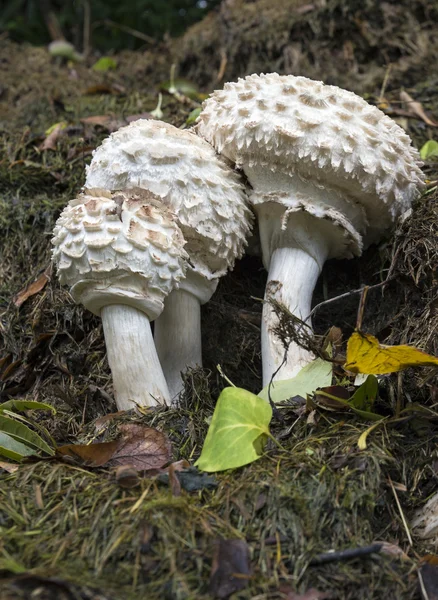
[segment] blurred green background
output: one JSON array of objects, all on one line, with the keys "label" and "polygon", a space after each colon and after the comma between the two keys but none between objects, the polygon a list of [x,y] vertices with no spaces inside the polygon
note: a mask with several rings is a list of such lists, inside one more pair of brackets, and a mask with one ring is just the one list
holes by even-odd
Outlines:
[{"label": "blurred green background", "polygon": [[219,4],[220,0],[59,0],[1,0],[0,5],[0,31],[8,32],[10,38],[19,42],[28,42],[35,45],[49,44],[56,36],[49,32],[59,28],[67,40],[75,45],[80,52],[83,46],[84,24],[89,19],[89,29],[92,49],[102,52],[125,49],[136,49],[144,45],[145,41],[128,32],[125,28],[130,28],[158,41],[167,35],[174,37],[183,33],[187,27],[204,17],[207,12]]}]

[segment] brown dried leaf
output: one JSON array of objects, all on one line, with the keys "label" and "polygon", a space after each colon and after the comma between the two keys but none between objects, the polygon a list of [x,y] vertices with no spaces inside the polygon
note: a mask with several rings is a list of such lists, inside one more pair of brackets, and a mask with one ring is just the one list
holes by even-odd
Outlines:
[{"label": "brown dried leaf", "polygon": [[119,429],[124,436],[119,440],[119,446],[108,463],[108,466],[130,465],[138,471],[148,471],[161,468],[171,461],[171,447],[168,438],[161,432],[155,429],[145,426],[132,423],[120,425]]},{"label": "brown dried leaf", "polygon": [[330,398],[324,395],[320,392],[324,392],[330,395],[330,396],[337,397],[344,401],[349,399],[350,395],[348,391],[345,387],[339,386],[328,386],[316,391],[314,397],[314,401],[326,408],[330,410],[348,410],[343,403],[337,402],[334,398]]},{"label": "brown dried leaf", "polygon": [[419,574],[421,576],[423,587],[427,595],[423,596],[430,600],[438,600],[438,566],[435,561],[431,560],[427,557],[425,557],[427,562],[420,567]]},{"label": "brown dried leaf", "polygon": [[66,124],[61,122],[62,123],[57,123],[50,133],[40,145],[38,149],[42,151],[49,150],[56,150],[57,146],[58,139],[62,136],[66,126]]},{"label": "brown dried leaf", "polygon": [[318,590],[312,587],[303,594],[298,593],[291,589],[286,586],[281,586],[280,591],[284,596],[286,600],[323,600],[328,599],[333,597],[330,592],[323,592]]},{"label": "brown dried leaf", "polygon": [[100,433],[104,430],[106,429],[110,422],[121,415],[122,415],[127,411],[118,411],[114,413],[109,413],[103,416],[98,418],[94,423],[94,425],[96,433]]},{"label": "brown dried leaf", "polygon": [[90,467],[100,467],[107,464],[119,447],[121,440],[114,440],[116,441],[98,443],[86,445],[77,444],[75,445],[66,445],[62,446],[57,449],[57,454],[63,457],[70,457],[76,459],[80,459],[80,462]]},{"label": "brown dried leaf", "polygon": [[111,115],[99,115],[95,116],[92,116],[80,119],[81,122],[85,125],[99,126],[111,133],[126,125],[126,121],[122,119],[118,119]]},{"label": "brown dried leaf", "polygon": [[213,558],[212,567],[210,578],[210,593],[216,598],[227,598],[232,594],[245,588],[251,576],[250,560],[249,555],[249,548],[247,544],[244,540],[235,539],[229,540],[221,539],[216,542],[215,553]]},{"label": "brown dried leaf", "polygon": [[46,285],[50,280],[52,268],[50,264],[41,275],[32,283],[22,290],[13,298],[13,302],[16,307],[20,307],[27,299],[43,290]]},{"label": "brown dried leaf", "polygon": [[408,556],[398,545],[383,541],[376,541],[375,543],[381,544],[380,553],[404,560],[409,560]]},{"label": "brown dried leaf", "polygon": [[424,121],[427,125],[434,127],[438,127],[438,123],[429,118],[426,114],[421,103],[416,101],[405,91],[400,91],[400,100],[406,104],[406,108],[408,112],[412,115],[417,117]]},{"label": "brown dried leaf", "polygon": [[110,94],[119,95],[124,92],[122,86],[111,86],[104,84],[98,84],[89,87],[84,90],[83,95],[89,95]]},{"label": "brown dried leaf", "polygon": [[123,465],[115,468],[115,473],[116,483],[121,487],[126,489],[130,489],[136,487],[140,484],[140,479],[136,470],[130,465]]},{"label": "brown dried leaf", "polygon": [[113,467],[128,466],[137,471],[149,471],[159,469],[171,460],[171,452],[170,443],[165,435],[157,430],[138,424],[130,423],[119,426],[119,431],[123,434],[119,439],[109,442],[105,442],[86,445],[69,445],[61,446],[57,451],[59,455],[78,458],[90,467],[99,467],[104,466]]},{"label": "brown dried leaf", "polygon": [[17,471],[19,467],[19,465],[10,463],[4,461],[0,461],[0,469],[2,469],[9,473],[13,473]]}]

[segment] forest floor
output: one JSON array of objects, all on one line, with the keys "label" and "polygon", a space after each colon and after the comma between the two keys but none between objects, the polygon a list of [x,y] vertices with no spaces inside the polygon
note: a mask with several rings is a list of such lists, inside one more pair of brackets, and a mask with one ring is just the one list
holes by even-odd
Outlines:
[{"label": "forest floor", "polygon": [[[370,599],[407,600],[437,597],[431,586],[438,579],[432,559],[423,559],[437,549],[409,535],[410,517],[438,488],[438,384],[432,372],[413,368],[403,374],[382,377],[375,410],[388,417],[407,407],[410,415],[370,433],[366,450],[358,448],[358,439],[371,425],[350,413],[317,409],[310,418],[302,402],[287,402],[273,419],[270,430],[282,447],[269,443],[261,459],[244,468],[208,476],[187,467],[177,476],[174,468],[126,476],[106,466],[91,468],[79,461],[66,458],[31,459],[18,465],[0,461],[0,598],[149,599],[255,598],[270,600]],[[162,432],[171,443],[171,463],[184,460],[193,465],[201,450],[218,395],[226,384],[216,367],[218,363],[232,383],[258,394],[261,388],[260,323],[266,273],[259,258],[247,256],[223,280],[202,313],[204,368],[187,374],[185,391],[177,407],[103,417],[116,411],[100,320],[74,304],[66,289],[60,287],[50,267],[50,235],[62,207],[80,191],[92,150],[111,132],[137,118],[150,118],[161,89],[163,120],[183,128],[204,97],[227,78],[245,74],[254,63],[240,63],[227,46],[216,49],[217,70],[209,81],[207,64],[217,41],[209,29],[218,12],[190,30],[179,44],[179,75],[191,77],[179,98],[166,93],[175,47],[118,54],[116,68],[101,72],[91,68],[96,59],[74,64],[51,58],[46,49],[14,44],[0,36],[0,400],[23,399],[49,403],[57,412],[27,415],[59,445],[114,440],[124,425],[145,424]],[[391,238],[368,249],[359,260],[327,262],[315,293],[314,304],[390,277],[389,285],[369,291],[362,326],[386,344],[408,343],[438,355],[438,247],[437,161],[430,158],[424,166],[429,188]],[[382,109],[408,131],[417,147],[438,136],[433,119],[438,119],[438,79],[427,69],[427,52],[419,59],[419,28],[412,28],[417,51],[394,58],[394,76],[374,49],[369,55],[354,37],[352,44],[362,52],[356,59],[343,38],[339,51],[351,70],[351,89]],[[352,294],[316,312],[315,333],[322,336],[335,325],[347,340],[356,325],[358,295]],[[321,31],[295,73],[323,77],[325,67],[332,83],[347,86],[343,66],[337,75],[325,31]],[[252,52],[281,72],[289,72],[270,43],[259,42]],[[400,103],[400,92],[404,86],[425,113]],[[366,56],[372,56],[373,76],[363,79]],[[403,16],[411,23],[425,18],[420,9]],[[194,61],[194,44],[207,49],[202,60]],[[235,41],[238,23],[230,13],[226,14]],[[363,548],[348,560],[337,551]],[[286,39],[284,57],[298,56]],[[311,8],[297,13],[301,32],[305,15]],[[323,50],[318,63],[314,59],[318,42]],[[384,36],[377,39],[385,58]],[[409,26],[402,40],[409,47]],[[429,24],[421,30],[432,39]]]}]

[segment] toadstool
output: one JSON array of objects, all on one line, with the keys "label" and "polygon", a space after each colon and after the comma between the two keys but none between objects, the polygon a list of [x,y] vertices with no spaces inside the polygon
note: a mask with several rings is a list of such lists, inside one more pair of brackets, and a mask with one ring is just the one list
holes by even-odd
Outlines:
[{"label": "toadstool", "polygon": [[[325,260],[329,258],[347,258],[360,255],[363,247],[377,240],[410,205],[424,184],[417,150],[412,147],[409,137],[395,122],[354,93],[302,77],[274,74],[250,75],[233,83],[225,84],[224,90],[214,92],[205,102],[196,127],[198,133],[245,173],[253,189],[250,198],[258,218],[264,265],[268,271],[262,327],[263,385],[267,385],[284,360],[284,348],[273,332],[278,320],[268,300],[276,299],[302,320],[309,318],[313,290]],[[277,373],[280,379],[292,377],[313,358],[310,353],[291,343],[286,362]]]},{"label": "toadstool", "polygon": [[102,189],[88,189],[76,199],[71,201],[61,214],[54,229],[53,246],[53,260],[57,266],[60,283],[70,285],[73,298],[102,319],[109,364],[112,372],[116,402],[119,410],[130,409],[135,403],[148,406],[170,402],[170,396],[153,341],[150,322],[158,317],[164,308],[164,299],[183,279],[186,267],[185,241],[172,213],[154,193],[141,190],[133,190],[111,193]]},{"label": "toadstool", "polygon": [[246,194],[237,174],[220,158],[209,144],[192,132],[179,129],[169,124],[153,120],[138,120],[114,133],[95,151],[90,165],[87,169],[86,187],[102,187],[115,190],[134,186],[152,191],[176,214],[178,223],[187,243],[185,249],[190,257],[186,276],[178,290],[172,292],[166,300],[164,312],[155,323],[154,336],[157,350],[172,398],[182,390],[181,372],[202,363],[200,305],[208,301],[217,287],[218,279],[234,266],[235,259],[241,257],[252,220],[252,214],[247,205]]}]

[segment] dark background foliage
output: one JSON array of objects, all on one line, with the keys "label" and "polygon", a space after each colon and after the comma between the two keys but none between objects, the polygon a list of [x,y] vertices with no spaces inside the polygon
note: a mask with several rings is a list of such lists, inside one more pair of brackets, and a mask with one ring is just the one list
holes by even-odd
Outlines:
[{"label": "dark background foliage", "polygon": [[191,24],[203,18],[208,11],[218,4],[219,0],[38,0],[3,0],[0,4],[0,30],[9,32],[10,39],[21,42],[29,42],[35,45],[49,44],[55,36],[50,34],[50,30],[58,26],[66,39],[75,45],[78,50],[82,49],[85,14],[89,11],[90,30],[93,48],[102,52],[114,50],[139,48],[145,41],[127,32],[125,28],[131,28],[154,39],[162,39],[164,35],[178,36]]}]

